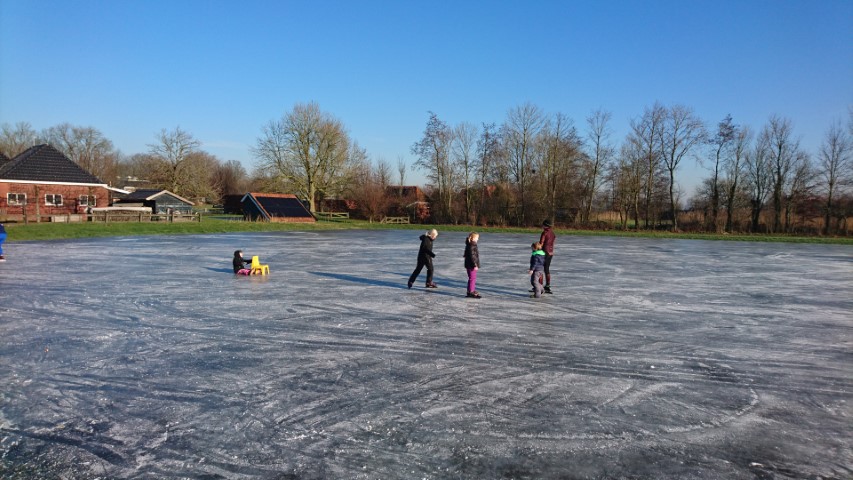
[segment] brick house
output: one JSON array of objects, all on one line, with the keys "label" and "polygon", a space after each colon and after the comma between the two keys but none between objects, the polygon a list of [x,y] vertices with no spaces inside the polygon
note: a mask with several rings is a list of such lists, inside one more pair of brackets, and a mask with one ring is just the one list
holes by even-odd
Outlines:
[{"label": "brick house", "polygon": [[38,221],[47,217],[52,220],[69,219],[82,220],[77,214],[84,214],[89,207],[108,207],[111,190],[115,190],[71,160],[58,150],[50,145],[42,144],[30,148],[11,159],[0,159],[0,217],[10,220],[34,219]]}]

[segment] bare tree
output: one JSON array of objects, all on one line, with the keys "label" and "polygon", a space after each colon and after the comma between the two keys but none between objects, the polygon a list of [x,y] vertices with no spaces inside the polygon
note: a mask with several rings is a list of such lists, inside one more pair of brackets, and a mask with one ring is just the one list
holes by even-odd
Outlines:
[{"label": "bare tree", "polygon": [[723,120],[719,122],[716,134],[709,139],[711,169],[712,173],[710,181],[710,215],[708,223],[708,229],[716,232],[719,228],[718,218],[722,194],[722,177],[725,166],[729,160],[733,152],[733,146],[736,136],[737,128],[733,123],[731,115],[727,115]]},{"label": "bare tree", "polygon": [[261,168],[275,177],[285,179],[297,188],[299,194],[309,202],[309,209],[316,212],[316,203],[320,197],[342,190],[351,177],[352,171],[353,147],[342,123],[332,116],[321,111],[318,104],[312,102],[307,104],[296,104],[293,109],[279,120],[270,122],[263,128],[262,133],[252,151]]},{"label": "bare tree", "polygon": [[495,195],[499,192],[506,193],[509,179],[501,135],[494,123],[484,123],[477,144],[477,153],[479,169],[479,183],[481,187],[480,202],[477,211],[477,218],[474,223],[479,224],[482,218],[490,219],[495,223],[504,224],[505,216],[509,206],[508,195]]},{"label": "bare tree", "polygon": [[823,187],[825,194],[824,221],[824,234],[828,236],[831,232],[830,221],[836,215],[834,201],[839,191],[853,184],[853,143],[849,134],[839,123],[833,123],[830,127],[820,148],[818,170],[823,182]]},{"label": "bare tree", "polygon": [[400,192],[399,192],[402,197],[402,188],[405,184],[406,172],[408,168],[407,164],[401,154],[397,159],[397,171],[399,180]]},{"label": "bare tree", "polygon": [[451,146],[453,161],[456,165],[455,169],[459,172],[461,187],[463,188],[465,205],[465,223],[472,223],[472,209],[475,198],[475,193],[473,186],[476,181],[478,166],[478,158],[476,152],[477,141],[479,134],[477,127],[471,123],[463,122],[456,126],[453,131],[453,138]]},{"label": "bare tree", "polygon": [[790,120],[773,115],[761,134],[765,137],[769,148],[768,152],[773,174],[773,187],[772,196],[774,216],[771,231],[778,232],[783,228],[782,219],[785,197],[785,188],[790,179],[789,178],[794,168],[794,164],[799,154],[799,141],[793,138],[793,128]]},{"label": "bare tree", "polygon": [[438,213],[446,219],[452,219],[452,208],[455,185],[455,175],[454,166],[450,160],[450,152],[452,136],[452,131],[435,113],[429,112],[429,119],[422,138],[412,146],[411,151],[418,159],[415,165],[427,172],[427,178],[432,181],[437,194],[441,201],[437,204],[440,208]]},{"label": "bare tree", "polygon": [[549,218],[555,219],[557,212],[558,206],[577,205],[578,197],[582,192],[576,181],[571,181],[579,177],[575,173],[576,167],[581,155],[582,142],[572,120],[561,113],[558,113],[546,121],[539,135],[541,154],[535,156],[534,163],[538,170],[538,175],[545,187],[542,193],[544,197],[543,203],[546,213]]},{"label": "bare tree", "polygon": [[385,215],[389,204],[389,199],[387,191],[391,178],[391,167],[384,159],[378,158],[375,165],[363,161],[356,169],[355,179],[360,187],[354,193],[354,197],[362,214],[371,222]]},{"label": "bare tree", "polygon": [[792,171],[789,182],[786,186],[786,192],[784,206],[784,217],[785,221],[784,226],[785,232],[793,232],[794,222],[793,216],[814,192],[816,173],[814,169],[809,155],[802,151],[798,151],[792,167]]},{"label": "bare tree", "polygon": [[728,159],[723,165],[726,175],[727,194],[726,199],[726,214],[725,231],[731,234],[733,226],[733,218],[737,196],[740,186],[740,181],[743,174],[744,167],[752,139],[752,131],[747,127],[741,127],[736,130],[733,141],[732,153],[727,157]]},{"label": "bare tree", "polygon": [[518,225],[525,225],[525,213],[527,206],[525,198],[526,183],[533,170],[535,141],[544,123],[544,117],[542,111],[536,106],[528,102],[509,111],[503,128],[504,132],[503,138],[508,156],[510,174],[514,179],[520,195],[521,203],[516,215]]},{"label": "bare tree", "polygon": [[[647,228],[651,226],[652,204],[656,193],[655,188],[662,161],[662,157],[660,137],[667,117],[667,111],[661,104],[656,102],[652,108],[646,108],[641,118],[631,121],[631,140],[635,145],[634,150],[642,152],[646,167],[644,175],[644,181],[645,227]],[[635,227],[639,230],[639,221]]]},{"label": "bare tree", "polygon": [[751,221],[751,232],[759,232],[761,214],[773,182],[773,173],[770,158],[770,145],[768,136],[764,130],[746,157],[746,174],[747,188],[750,197],[751,211],[750,215]]},{"label": "bare tree", "polygon": [[634,135],[629,135],[623,144],[612,168],[611,181],[613,185],[613,202],[619,209],[623,229],[627,229],[629,217],[634,217],[634,229],[639,229],[640,219],[640,200],[644,186],[644,173],[647,163],[647,152],[642,143],[638,141]]},{"label": "bare tree", "polygon": [[599,185],[599,179],[603,169],[611,160],[615,153],[615,149],[610,142],[612,132],[610,125],[612,114],[608,111],[600,109],[595,111],[586,119],[588,127],[587,135],[589,150],[590,167],[586,178],[586,196],[582,220],[585,224],[589,222],[592,208]]},{"label": "bare tree", "polygon": [[690,108],[680,105],[676,105],[666,110],[664,125],[660,132],[661,149],[663,162],[669,174],[669,200],[673,223],[672,227],[673,231],[678,231],[678,213],[676,195],[675,173],[684,157],[694,149],[705,137],[705,128],[703,123],[693,112]]},{"label": "bare tree", "polygon": [[217,192],[220,200],[227,195],[241,194],[246,193],[248,185],[248,175],[242,163],[236,160],[230,160],[217,166],[213,174],[213,184],[217,186]]},{"label": "bare tree", "polygon": [[9,158],[13,158],[23,152],[27,149],[39,143],[39,137],[37,133],[28,122],[18,122],[13,126],[5,122],[0,129],[0,152]]},{"label": "bare tree", "polygon": [[72,126],[66,122],[43,131],[42,135],[45,140],[61,151],[69,158],[86,170],[99,178],[112,180],[116,174],[116,153],[112,143],[98,130],[93,127]]},{"label": "bare tree", "polygon": [[157,143],[148,145],[151,156],[154,161],[150,175],[151,180],[172,192],[179,195],[190,196],[192,192],[200,190],[197,185],[208,180],[198,178],[199,171],[196,164],[190,159],[192,154],[197,153],[201,143],[189,133],[176,126],[176,129],[171,131],[164,129],[156,136]]}]

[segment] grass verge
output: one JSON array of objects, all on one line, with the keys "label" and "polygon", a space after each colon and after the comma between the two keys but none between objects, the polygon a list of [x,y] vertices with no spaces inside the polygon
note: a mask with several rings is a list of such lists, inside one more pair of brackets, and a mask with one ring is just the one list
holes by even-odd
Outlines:
[{"label": "grass verge", "polygon": [[[160,222],[74,223],[5,224],[9,242],[58,240],[118,236],[198,234],[210,234],[240,232],[263,232],[362,229],[402,229],[423,231],[433,227],[426,225],[389,225],[356,220],[322,221],[311,224],[298,224],[236,221],[212,218],[206,218],[201,222],[188,222],[172,223]],[[557,229],[557,233],[563,235],[608,236],[663,239],[688,239],[734,241],[800,243],[853,245],[853,237],[808,237],[788,235],[765,235],[682,233],[651,231],[626,231],[612,230],[604,231]],[[521,228],[475,227],[463,225],[443,225],[434,227],[442,231],[460,231],[465,232],[475,230],[481,233],[528,233],[537,235],[541,228]]]}]

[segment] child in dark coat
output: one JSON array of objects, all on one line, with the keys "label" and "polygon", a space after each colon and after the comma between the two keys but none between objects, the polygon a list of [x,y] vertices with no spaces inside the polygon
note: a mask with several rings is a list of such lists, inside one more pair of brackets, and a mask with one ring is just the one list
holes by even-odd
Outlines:
[{"label": "child in dark coat", "polygon": [[426,288],[439,288],[433,281],[434,268],[432,259],[436,256],[432,250],[433,246],[433,242],[438,235],[437,230],[432,229],[425,234],[420,236],[421,243],[418,255],[416,268],[410,277],[407,285],[410,290],[425,265],[427,269]]},{"label": "child in dark coat", "polygon": [[245,268],[245,264],[251,264],[251,260],[247,260],[243,258],[243,254],[241,250],[235,250],[232,262],[233,270],[235,274],[244,275],[250,275],[252,270]]},{"label": "child in dark coat", "polygon": [[534,289],[534,293],[531,297],[536,298],[540,298],[544,290],[542,282],[544,275],[545,253],[542,249],[542,244],[538,242],[534,242],[531,246],[532,252],[528,274],[530,274],[530,281]]},{"label": "child in dark coat", "polygon": [[476,284],[477,272],[480,266],[478,248],[478,244],[479,234],[475,232],[471,232],[466,239],[464,255],[464,260],[465,266],[468,276],[467,292],[466,297],[475,298],[479,299],[482,296],[476,290]]}]

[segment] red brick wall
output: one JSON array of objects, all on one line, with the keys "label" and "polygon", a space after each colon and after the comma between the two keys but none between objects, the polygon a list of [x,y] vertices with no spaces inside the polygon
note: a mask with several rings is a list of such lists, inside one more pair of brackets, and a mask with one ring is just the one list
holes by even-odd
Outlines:
[{"label": "red brick wall", "polygon": [[[109,203],[109,191],[103,187],[76,186],[70,185],[32,184],[0,182],[0,210],[8,215],[19,215],[23,213],[21,205],[7,205],[8,193],[21,193],[26,194],[26,215],[33,215],[37,213],[41,215],[55,215],[85,213],[85,207],[79,205],[79,197],[85,195],[91,195],[95,197],[97,207],[106,207]],[[45,198],[46,194],[62,195],[62,206],[45,205]]]}]

